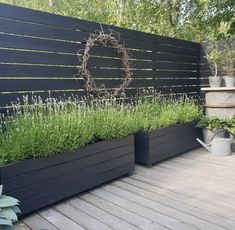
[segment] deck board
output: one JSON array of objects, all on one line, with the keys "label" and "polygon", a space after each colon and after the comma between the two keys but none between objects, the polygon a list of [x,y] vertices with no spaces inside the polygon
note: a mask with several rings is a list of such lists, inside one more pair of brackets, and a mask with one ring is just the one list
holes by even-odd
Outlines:
[{"label": "deck board", "polygon": [[137,230],[141,229],[146,230],[193,230],[197,229],[204,230],[235,230],[235,155],[227,157],[215,157],[211,155],[204,149],[200,148],[195,150],[160,163],[151,168],[147,168],[142,166],[137,165],[134,173],[130,176],[120,178],[114,181],[71,198],[33,214],[23,218],[17,226],[17,230],[37,230],[41,229],[54,230],[84,230],[108,230],[112,229],[121,230]]}]

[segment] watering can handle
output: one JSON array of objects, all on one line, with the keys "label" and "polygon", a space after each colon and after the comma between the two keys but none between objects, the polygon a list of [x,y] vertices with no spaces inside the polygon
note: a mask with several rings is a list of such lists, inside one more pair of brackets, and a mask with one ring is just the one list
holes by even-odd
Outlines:
[{"label": "watering can handle", "polygon": [[235,138],[235,134],[234,134],[231,132],[225,129],[222,129],[220,130],[213,135],[210,141],[211,143],[212,141],[218,134],[222,132],[226,132],[234,136]]}]

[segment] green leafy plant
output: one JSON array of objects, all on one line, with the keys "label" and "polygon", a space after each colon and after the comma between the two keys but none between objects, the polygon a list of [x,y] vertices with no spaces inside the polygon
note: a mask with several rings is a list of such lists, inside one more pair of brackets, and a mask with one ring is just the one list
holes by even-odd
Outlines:
[{"label": "green leafy plant", "polygon": [[227,131],[233,134],[235,134],[235,118],[227,119],[220,119],[216,117],[210,117],[212,118],[207,117],[203,117],[197,124],[197,127],[204,128],[212,131],[223,130]]},{"label": "green leafy plant", "polygon": [[0,230],[13,230],[15,229],[14,225],[18,220],[17,214],[20,213],[20,209],[18,208],[19,202],[18,200],[12,197],[4,195],[2,195],[3,185],[0,185]]}]

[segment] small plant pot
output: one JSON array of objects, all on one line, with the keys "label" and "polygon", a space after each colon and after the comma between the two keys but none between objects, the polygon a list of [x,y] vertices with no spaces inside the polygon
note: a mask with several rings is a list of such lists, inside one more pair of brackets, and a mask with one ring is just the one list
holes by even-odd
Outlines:
[{"label": "small plant pot", "polygon": [[226,87],[234,87],[235,83],[235,78],[234,77],[224,76],[223,79],[224,77]]},{"label": "small plant pot", "polygon": [[222,78],[219,76],[214,77],[216,76],[209,76],[209,83],[211,88],[221,87],[219,86],[221,86]]}]

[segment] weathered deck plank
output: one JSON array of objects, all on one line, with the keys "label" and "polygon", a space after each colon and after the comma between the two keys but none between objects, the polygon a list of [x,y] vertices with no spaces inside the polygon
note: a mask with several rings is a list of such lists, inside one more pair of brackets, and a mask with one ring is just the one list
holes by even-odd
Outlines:
[{"label": "weathered deck plank", "polygon": [[189,200],[185,197],[180,194],[162,189],[140,181],[136,180],[132,178],[125,178],[121,181],[116,181],[115,185],[123,187],[124,186],[129,191],[134,191],[141,196],[146,197],[151,197],[153,200],[163,204],[170,207],[174,207],[174,208],[200,218],[207,221],[218,225],[227,227],[229,229],[235,229],[235,222],[231,220],[220,215],[216,212],[214,212],[214,207],[210,208],[204,207],[204,203],[193,199]]},{"label": "weathered deck plank", "polygon": [[128,177],[124,177],[75,197],[69,199],[25,218],[17,225],[17,230],[37,230],[41,229],[54,230],[78,230],[82,229],[91,230],[108,230],[112,229],[121,230],[191,230],[235,230],[235,155],[223,158],[214,157],[202,149],[198,149],[188,153],[168,160],[160,163],[152,168],[146,168],[142,166],[137,166],[134,174]]}]

